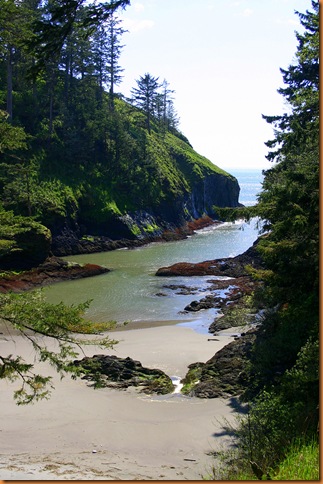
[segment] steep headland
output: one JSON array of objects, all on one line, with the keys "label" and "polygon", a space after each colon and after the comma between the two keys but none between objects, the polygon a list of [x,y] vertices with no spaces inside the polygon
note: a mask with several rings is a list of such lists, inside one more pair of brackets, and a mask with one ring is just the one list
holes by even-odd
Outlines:
[{"label": "steep headland", "polygon": [[[120,247],[138,246],[153,240],[171,240],[184,237],[195,229],[213,223],[216,216],[213,206],[228,207],[235,207],[239,205],[238,201],[240,188],[236,179],[194,151],[190,144],[173,133],[168,133],[164,138],[157,133],[146,134],[145,142],[149,159],[137,159],[133,155],[128,161],[129,169],[126,174],[121,171],[115,178],[113,188],[108,178],[103,186],[101,181],[98,185],[88,187],[80,199],[73,220],[67,216],[63,225],[51,227],[53,235],[52,249],[55,255],[64,255],[109,250]],[[133,164],[138,165],[134,170]]]},{"label": "steep headland", "polygon": [[[240,189],[236,178],[229,174],[195,151],[185,137],[175,129],[169,130],[161,129],[157,121],[153,121],[150,133],[138,121],[142,113],[121,99],[116,99],[114,112],[105,111],[105,122],[110,123],[102,143],[98,143],[91,129],[82,131],[83,145],[89,147],[81,153],[74,144],[72,159],[70,144],[72,140],[64,129],[57,130],[57,136],[44,146],[43,141],[36,134],[27,155],[38,162],[29,163],[24,169],[28,176],[20,177],[20,172],[13,177],[8,169],[0,182],[4,191],[1,198],[0,268],[29,268],[43,262],[51,253],[57,256],[138,246],[153,240],[171,240],[185,237],[196,229],[212,223],[216,218],[214,207],[237,207]],[[10,158],[8,153],[1,167],[9,167]],[[96,121],[102,124],[101,118]]]}]

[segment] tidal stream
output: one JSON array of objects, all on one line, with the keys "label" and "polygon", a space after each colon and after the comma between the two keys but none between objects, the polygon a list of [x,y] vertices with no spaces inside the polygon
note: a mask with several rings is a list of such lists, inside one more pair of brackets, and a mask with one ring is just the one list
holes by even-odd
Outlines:
[{"label": "tidal stream", "polygon": [[[251,246],[258,236],[255,219],[249,223],[239,222],[212,226],[202,230],[185,240],[165,243],[153,243],[137,249],[123,249],[114,251],[66,257],[69,261],[98,264],[109,268],[112,272],[91,278],[59,283],[46,289],[47,300],[56,303],[62,301],[68,304],[79,303],[91,298],[92,302],[85,316],[94,321],[104,321],[113,320],[119,323],[130,321],[137,325],[159,323],[176,322],[186,324],[200,332],[207,332],[208,325],[213,321],[216,310],[201,311],[197,313],[182,313],[184,307],[195,299],[200,299],[207,295],[208,281],[213,277],[155,277],[158,268],[178,262],[197,262],[226,257],[233,257],[242,253]],[[179,294],[180,288],[175,290],[165,287],[170,285],[194,287],[193,294]]]}]

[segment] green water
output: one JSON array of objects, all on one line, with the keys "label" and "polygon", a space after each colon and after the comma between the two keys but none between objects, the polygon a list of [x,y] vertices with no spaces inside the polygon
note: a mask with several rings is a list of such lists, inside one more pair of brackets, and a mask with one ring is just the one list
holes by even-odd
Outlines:
[{"label": "green water", "polygon": [[[188,321],[191,326],[200,331],[205,332],[214,318],[215,310],[201,311],[197,313],[182,313],[184,307],[194,299],[200,299],[208,293],[208,281],[211,277],[177,278],[163,278],[154,276],[157,269],[177,262],[196,262],[225,257],[233,257],[243,252],[252,245],[258,235],[255,220],[249,224],[243,223],[227,224],[208,228],[185,240],[165,243],[155,243],[133,250],[127,249],[87,255],[69,256],[67,260],[83,263],[92,263],[102,265],[111,269],[110,273],[91,278],[60,283],[47,288],[46,293],[48,301],[56,303],[62,301],[69,304],[81,302],[89,299],[93,300],[86,315],[90,320],[101,321],[114,320],[120,323],[127,321],[177,321],[178,323]],[[163,288],[168,284],[182,284],[199,288],[196,295],[178,295],[174,290]]]}]

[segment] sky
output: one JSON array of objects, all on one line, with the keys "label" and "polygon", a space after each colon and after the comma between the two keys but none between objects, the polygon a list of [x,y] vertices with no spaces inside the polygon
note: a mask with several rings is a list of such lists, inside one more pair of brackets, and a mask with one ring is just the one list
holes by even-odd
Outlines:
[{"label": "sky", "polygon": [[123,81],[116,89],[128,97],[132,88],[137,86],[136,80],[148,73],[162,81],[166,79],[174,92],[174,105],[180,119],[179,129],[189,140],[195,150],[223,169],[268,169],[271,165],[265,158],[268,150],[264,143],[273,137],[273,127],[262,119],[262,115],[279,115],[288,109],[284,99],[277,91],[283,84],[280,68],[286,68],[295,61],[297,42],[294,31],[303,32],[295,11],[304,12],[312,7],[309,0],[132,0],[131,5],[118,14],[123,28],[128,30],[121,38],[123,47],[119,62],[123,70]]}]

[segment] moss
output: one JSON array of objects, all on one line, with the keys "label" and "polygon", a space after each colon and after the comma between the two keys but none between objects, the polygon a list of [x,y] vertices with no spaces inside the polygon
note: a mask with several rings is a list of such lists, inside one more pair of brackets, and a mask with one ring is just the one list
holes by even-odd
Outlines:
[{"label": "moss", "polygon": [[136,236],[136,237],[141,235],[141,231],[139,227],[137,226],[139,225],[133,224],[131,227],[131,231],[134,236]]},{"label": "moss", "polygon": [[191,364],[188,372],[184,378],[181,382],[183,385],[181,392],[186,395],[187,395],[191,392],[194,387],[198,382],[201,376],[203,363],[196,363],[192,365]]},{"label": "moss", "polygon": [[165,375],[164,375],[157,378],[152,378],[152,379],[148,377],[148,384],[147,381],[147,375],[146,378],[146,382],[145,387],[143,391],[146,393],[151,393],[166,394],[171,393],[173,392],[175,387],[174,386],[170,378]]},{"label": "moss", "polygon": [[15,241],[11,240],[4,239],[0,239],[0,258],[5,255],[11,252],[16,246],[16,245]]},{"label": "moss", "polygon": [[94,240],[96,239],[92,236],[87,235],[83,235],[81,239],[82,240],[92,242],[96,241]]},{"label": "moss", "polygon": [[157,224],[148,224],[142,229],[148,234],[150,234],[155,232],[159,230],[160,230],[160,226],[159,228]]},{"label": "moss", "polygon": [[[116,202],[114,201],[116,200],[109,200],[105,205],[102,211],[102,213],[109,215],[118,216],[122,215],[122,213],[118,207]],[[109,194],[108,197],[110,196]]]}]

